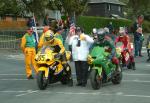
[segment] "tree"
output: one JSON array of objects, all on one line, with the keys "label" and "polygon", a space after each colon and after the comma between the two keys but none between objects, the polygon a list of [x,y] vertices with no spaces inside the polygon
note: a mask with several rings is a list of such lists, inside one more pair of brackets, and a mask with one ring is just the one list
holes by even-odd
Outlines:
[{"label": "tree", "polygon": [[66,15],[71,16],[73,16],[75,14],[77,16],[83,13],[85,10],[88,0],[0,0],[0,15],[11,14],[15,15],[19,15],[23,16],[30,13],[34,13],[36,17],[41,18],[39,17],[43,17],[44,14],[45,16],[45,10],[47,9],[54,10],[58,10],[62,11],[62,10],[64,11]]},{"label": "tree", "polygon": [[25,6],[25,10],[29,13],[34,13],[36,17],[40,18],[41,16],[42,18],[44,14],[45,16],[45,9],[46,9],[49,2],[49,0],[21,0],[23,4],[24,2]]},{"label": "tree", "polygon": [[142,14],[145,16],[147,16],[150,12],[150,0],[119,0],[127,4],[125,8],[125,10],[128,14],[128,17],[131,17],[132,20],[134,18],[137,17],[137,15]]},{"label": "tree", "polygon": [[17,0],[0,0],[0,15],[9,15],[7,14],[11,15],[9,14],[14,15],[20,15],[20,12],[22,9],[20,5],[19,6]]},{"label": "tree", "polygon": [[70,15],[74,15],[74,12],[77,16],[83,13],[86,7],[88,0],[60,0],[62,4],[62,6],[66,14]]}]

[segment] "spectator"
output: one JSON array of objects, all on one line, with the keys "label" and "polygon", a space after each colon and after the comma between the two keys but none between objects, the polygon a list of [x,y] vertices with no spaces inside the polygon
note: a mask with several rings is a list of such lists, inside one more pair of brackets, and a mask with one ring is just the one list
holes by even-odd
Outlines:
[{"label": "spectator", "polygon": [[35,27],[34,18],[35,17],[31,17],[31,19],[30,17],[27,23],[27,26],[30,27]]},{"label": "spectator", "polygon": [[112,34],[114,29],[114,28],[112,24],[112,22],[109,22],[108,26],[106,27],[109,29],[109,33]]},{"label": "spectator", "polygon": [[142,56],[141,52],[142,48],[143,39],[141,39],[142,37],[142,25],[144,18],[144,16],[143,15],[139,15],[137,18],[137,20],[134,24],[133,26],[134,40],[135,52],[134,56],[135,54],[135,58],[137,56],[143,57]]},{"label": "spectator", "polygon": [[28,32],[22,37],[21,48],[25,56],[25,67],[26,71],[27,79],[33,79],[31,65],[32,64],[37,75],[38,71],[38,69],[35,62],[36,46],[35,39],[33,34],[33,30],[34,29],[30,28],[26,31]]},{"label": "spectator", "polygon": [[43,24],[44,26],[48,26],[50,23],[48,15],[46,15],[44,19]]},{"label": "spectator", "polygon": [[59,26],[56,30],[55,37],[61,40],[64,46],[64,41],[62,35],[62,34],[64,30],[60,27]]}]

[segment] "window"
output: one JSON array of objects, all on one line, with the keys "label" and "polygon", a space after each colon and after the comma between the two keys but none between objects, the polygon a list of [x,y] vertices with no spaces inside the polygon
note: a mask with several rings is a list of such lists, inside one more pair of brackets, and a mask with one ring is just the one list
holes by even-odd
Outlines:
[{"label": "window", "polygon": [[111,11],[109,10],[111,10],[111,5],[109,4],[107,4],[107,10]]},{"label": "window", "polygon": [[118,6],[118,11],[121,12],[121,6]]}]

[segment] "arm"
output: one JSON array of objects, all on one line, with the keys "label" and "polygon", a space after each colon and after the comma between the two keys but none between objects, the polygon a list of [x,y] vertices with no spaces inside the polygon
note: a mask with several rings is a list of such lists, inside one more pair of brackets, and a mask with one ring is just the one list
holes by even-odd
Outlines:
[{"label": "arm", "polygon": [[94,41],[90,36],[86,35],[85,34],[85,39],[88,43],[93,44],[94,42]]},{"label": "arm", "polygon": [[73,36],[68,39],[70,39],[68,44],[71,45],[72,45],[74,39],[79,37],[76,36]]},{"label": "arm", "polygon": [[118,36],[115,40],[115,44],[116,46],[117,42],[119,42],[119,38]]},{"label": "arm", "polygon": [[106,40],[106,45],[110,47],[111,49],[111,55],[114,56],[115,55],[115,51],[116,51],[114,46],[111,42],[107,41]]},{"label": "arm", "polygon": [[65,51],[65,49],[61,41],[57,39],[57,43],[61,49],[59,53],[63,54]]},{"label": "arm", "polygon": [[26,42],[25,34],[22,38],[21,43],[21,48],[24,54]]}]

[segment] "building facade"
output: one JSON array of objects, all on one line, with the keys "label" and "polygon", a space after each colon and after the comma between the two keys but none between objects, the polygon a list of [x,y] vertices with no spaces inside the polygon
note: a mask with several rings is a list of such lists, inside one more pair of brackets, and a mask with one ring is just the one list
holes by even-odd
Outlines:
[{"label": "building facade", "polygon": [[100,16],[105,17],[118,16],[123,17],[123,8],[125,5],[125,4],[117,0],[90,0],[88,3],[88,12],[84,15],[91,16]]}]

